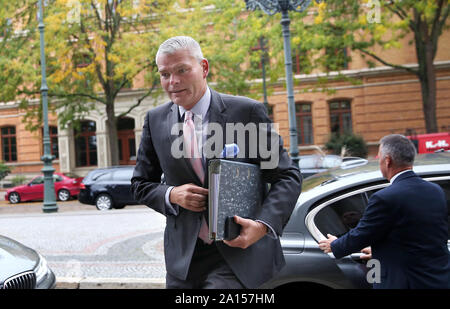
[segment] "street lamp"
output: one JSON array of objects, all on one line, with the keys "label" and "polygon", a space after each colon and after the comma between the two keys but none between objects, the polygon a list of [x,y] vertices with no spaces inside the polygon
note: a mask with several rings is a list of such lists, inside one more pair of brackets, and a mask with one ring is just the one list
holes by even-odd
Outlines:
[{"label": "street lamp", "polygon": [[43,15],[42,0],[38,1],[39,12],[38,16],[39,18],[40,46],[41,72],[41,95],[43,107],[43,112],[44,126],[43,128],[44,134],[43,138],[44,154],[40,159],[45,163],[42,171],[44,175],[44,193],[43,212],[58,212],[58,207],[56,202],[53,179],[53,173],[55,170],[52,165],[53,155],[51,155],[50,146],[50,141],[48,123],[48,99],[47,101],[48,88],[46,80],[45,44],[44,37],[44,30]]},{"label": "street lamp", "polygon": [[[281,12],[282,16],[281,22],[284,41],[284,49],[287,93],[288,102],[289,124],[290,146],[290,155],[295,164],[299,164],[299,155],[295,111],[295,107],[293,85],[292,60],[291,54],[290,35],[289,25],[290,25],[289,11],[303,12],[310,4],[311,0],[245,0],[246,4],[247,10],[255,10],[258,8],[262,9],[266,14],[271,15]],[[319,0],[315,2],[320,2]]]}]

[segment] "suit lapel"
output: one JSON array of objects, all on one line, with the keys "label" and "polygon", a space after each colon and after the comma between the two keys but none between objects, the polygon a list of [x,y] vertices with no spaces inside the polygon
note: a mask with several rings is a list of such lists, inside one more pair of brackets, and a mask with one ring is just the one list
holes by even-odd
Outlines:
[{"label": "suit lapel", "polygon": [[[209,124],[215,123],[220,125],[223,134],[222,149],[215,149],[215,153],[221,153],[224,146],[226,138],[225,133],[227,116],[226,111],[226,107],[219,93],[211,89],[211,100],[209,110],[208,112]],[[204,187],[208,187],[208,180],[209,182],[208,171],[209,161],[215,157],[206,157],[205,176],[205,180]],[[207,134],[207,140],[210,139],[212,134]],[[221,146],[215,145],[217,147]]]}]

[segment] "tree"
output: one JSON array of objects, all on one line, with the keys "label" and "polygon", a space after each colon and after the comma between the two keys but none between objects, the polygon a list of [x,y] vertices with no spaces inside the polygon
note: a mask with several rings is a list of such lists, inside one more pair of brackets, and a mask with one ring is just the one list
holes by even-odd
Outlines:
[{"label": "tree", "polygon": [[[24,68],[29,66],[31,59],[25,57],[21,58],[19,57],[28,54],[28,45],[33,33],[27,30],[34,26],[38,27],[34,17],[36,13],[35,6],[31,5],[28,0],[20,0],[12,2],[7,0],[0,0],[0,101],[5,102],[12,101],[17,99],[18,90],[25,80],[24,75]],[[20,23],[20,28],[15,26]]]},{"label": "tree", "polygon": [[256,78],[261,78],[261,69],[257,66],[251,66],[251,62],[259,62],[261,58],[261,50],[254,50],[259,44],[259,38],[266,34],[266,30],[270,24],[270,17],[261,13],[248,13],[245,9],[245,0],[203,0],[201,1],[175,1],[173,14],[166,14],[161,21],[160,34],[166,38],[177,35],[190,35],[200,43],[204,56],[210,63],[211,72],[208,78],[211,86],[220,91],[236,95],[245,95],[256,98],[260,96],[260,91],[254,91],[259,85],[248,82]]},{"label": "tree", "polygon": [[[346,61],[351,61],[351,57],[344,52],[349,49],[356,52],[365,58],[369,66],[374,66],[376,62],[412,73],[417,76],[420,82],[422,95],[422,104],[427,133],[437,132],[436,107],[436,72],[433,64],[441,35],[448,27],[447,19],[449,14],[450,6],[448,0],[393,0],[389,1],[369,0],[364,1],[354,0],[328,0],[319,5],[313,21],[307,18],[298,18],[293,21],[294,35],[293,41],[298,43],[304,50],[314,51],[321,57],[310,57],[306,63],[311,67],[319,67],[329,71],[338,71]],[[401,47],[400,40],[413,36],[408,44],[414,46],[416,52],[418,68],[407,67],[399,63],[392,63],[383,57],[382,52],[375,52],[375,47],[381,47],[381,51]]]},{"label": "tree", "polygon": [[[63,127],[69,124],[77,126],[79,120],[98,105],[104,106],[112,165],[119,164],[117,132],[117,119],[127,114],[133,109],[141,104],[146,97],[157,94],[156,87],[158,80],[154,66],[154,55],[161,40],[157,31],[158,19],[154,16],[162,16],[162,12],[168,12],[170,1],[158,1],[142,0],[138,1],[106,0],[49,0],[44,8],[47,67],[47,75],[52,111],[58,111],[58,120]],[[15,91],[7,91],[10,98],[22,98],[21,108],[26,111],[29,130],[40,128],[41,110],[30,105],[31,99],[40,97],[39,50],[39,36],[35,22],[22,26],[21,33],[31,33],[24,52],[14,55],[9,55],[9,61],[17,62],[20,70],[24,73]],[[146,83],[145,91],[128,110],[117,116],[115,110],[116,97],[123,88],[132,88],[133,80],[142,73]],[[24,6],[34,8],[36,1],[24,1]],[[15,21],[20,25],[20,19]],[[11,78],[9,73],[6,78]]]},{"label": "tree", "polygon": [[[260,76],[260,70],[251,68],[248,64],[252,59],[260,59],[260,52],[249,53],[264,32],[264,25],[268,19],[253,13],[247,18],[241,18],[245,11],[245,2],[236,0],[230,1],[209,0],[201,1],[99,0],[48,0],[44,10],[48,85],[51,110],[58,113],[58,121],[64,128],[69,124],[76,127],[84,116],[99,105],[104,106],[106,115],[111,159],[111,164],[118,164],[117,119],[129,112],[150,95],[160,95],[159,82],[154,56],[160,43],[173,35],[191,35],[201,43],[205,55],[211,63],[210,81],[215,89],[238,95],[257,96],[248,80]],[[24,42],[24,46],[11,49],[5,60],[8,70],[4,70],[1,75],[7,82],[0,86],[0,101],[16,100],[20,99],[28,130],[40,129],[42,113],[41,105],[31,103],[40,96],[39,43],[36,15],[36,0],[21,0],[23,7],[30,8],[26,12],[30,23],[22,23],[23,17],[12,19],[12,24],[28,37],[20,41],[18,36],[8,38],[8,45]],[[131,87],[135,76],[144,73],[146,82],[144,94],[123,114],[115,115],[115,98],[122,89]],[[17,6],[9,6],[7,12],[11,15],[17,14]],[[12,84],[12,76],[21,77]]]}]

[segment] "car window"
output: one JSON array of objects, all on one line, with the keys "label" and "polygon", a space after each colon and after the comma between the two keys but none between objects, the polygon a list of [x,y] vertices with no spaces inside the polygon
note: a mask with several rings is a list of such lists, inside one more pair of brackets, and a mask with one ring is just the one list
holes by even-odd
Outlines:
[{"label": "car window", "polygon": [[61,176],[59,175],[53,174],[53,178],[54,182],[59,182],[63,180]]},{"label": "car window", "polygon": [[44,177],[42,176],[38,176],[40,177],[37,177],[31,181],[32,186],[33,185],[42,184],[44,183]]},{"label": "car window", "polygon": [[367,205],[367,199],[365,193],[360,194],[356,194],[337,201],[325,207],[318,212],[314,219],[314,221],[317,227],[323,235],[331,234],[338,237],[343,235],[356,226],[361,218]]},{"label": "car window", "polygon": [[74,173],[70,172],[65,172],[67,173],[63,173],[66,177],[73,178],[80,178],[80,176]]},{"label": "car window", "polygon": [[96,181],[100,181],[111,180],[112,176],[112,172],[108,171],[105,171],[94,175],[92,178],[92,180]]},{"label": "car window", "polygon": [[[345,220],[342,215],[348,207],[356,207],[358,198],[357,199],[355,195],[346,199],[337,202],[326,207],[318,213],[314,221],[316,222],[317,226],[321,232],[325,235],[328,233],[338,236],[337,235],[329,232],[323,232],[332,228],[336,229],[340,232],[345,230],[348,226],[343,222],[348,222],[349,219],[353,220],[357,218],[348,213]],[[448,225],[448,234],[450,240],[450,179],[446,180],[432,181],[441,186],[442,190],[444,190],[447,201]],[[379,189],[370,190],[361,194],[361,198],[368,200],[374,193],[382,188],[377,188]],[[364,207],[358,220],[354,226],[355,226],[361,217],[367,204],[365,201]],[[343,218],[338,223],[337,216]],[[333,210],[327,210],[331,206]],[[322,227],[318,224],[322,221]],[[326,216],[331,216],[330,218],[326,218]],[[316,218],[321,215],[323,217]],[[334,228],[330,226],[334,224]],[[344,227],[340,224],[343,223]],[[338,212],[338,215],[334,214]]]},{"label": "car window", "polygon": [[119,169],[113,173],[113,178],[114,180],[129,181],[131,180],[133,173],[133,169]]}]

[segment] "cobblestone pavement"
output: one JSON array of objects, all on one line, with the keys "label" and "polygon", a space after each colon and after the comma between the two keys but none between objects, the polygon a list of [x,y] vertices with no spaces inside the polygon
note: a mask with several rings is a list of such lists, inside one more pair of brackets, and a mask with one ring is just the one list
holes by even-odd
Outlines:
[{"label": "cobblestone pavement", "polygon": [[131,206],[121,209],[100,212],[94,206],[81,204],[77,201],[58,202],[58,213],[42,213],[42,202],[36,203],[23,203],[15,205],[2,201],[0,205],[0,234],[14,239],[34,249],[44,256],[57,277],[73,278],[165,278],[165,271],[163,249],[163,233],[165,225],[165,217],[145,206]]}]

